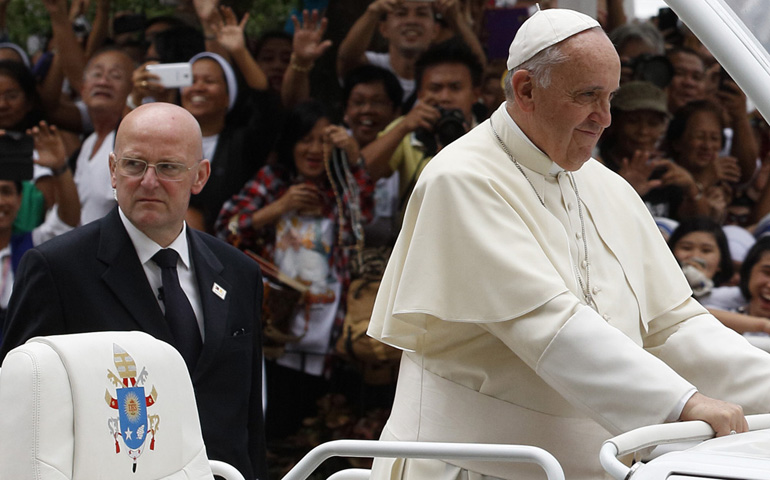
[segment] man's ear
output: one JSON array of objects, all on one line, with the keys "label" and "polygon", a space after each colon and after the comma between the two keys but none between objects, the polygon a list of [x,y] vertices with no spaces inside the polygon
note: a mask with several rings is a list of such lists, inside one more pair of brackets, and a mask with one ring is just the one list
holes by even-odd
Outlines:
[{"label": "man's ear", "polygon": [[109,153],[109,168],[111,180],[111,186],[113,189],[116,188],[116,183],[117,185],[116,178],[116,156],[114,152]]},{"label": "man's ear", "polygon": [[193,185],[191,187],[191,193],[196,194],[200,193],[209,178],[211,169],[209,160],[203,159],[198,166],[196,174]]},{"label": "man's ear", "polygon": [[525,70],[517,70],[513,75],[511,79],[514,95],[514,100],[520,109],[525,112],[531,112],[534,108],[533,92],[534,88],[534,80],[529,71]]}]

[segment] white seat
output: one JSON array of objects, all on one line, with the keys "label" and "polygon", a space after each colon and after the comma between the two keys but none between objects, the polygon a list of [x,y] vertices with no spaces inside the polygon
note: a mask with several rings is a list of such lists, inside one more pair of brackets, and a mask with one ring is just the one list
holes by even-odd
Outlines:
[{"label": "white seat", "polygon": [[[531,446],[467,443],[411,442],[359,440],[335,440],[317,446],[306,455],[284,476],[282,480],[305,480],[323,461],[334,456],[353,457],[423,458],[430,459],[471,459],[483,461],[524,462],[537,464],[543,468],[548,480],[564,480],[565,476],[559,463],[551,454],[540,448]],[[362,469],[347,469],[332,475],[326,480],[368,480],[370,471]]]},{"label": "white seat", "polygon": [[[99,478],[142,480],[213,479],[212,472],[203,443],[193,389],[184,360],[173,347],[142,332],[96,332],[88,333],[34,338],[8,353],[0,370],[0,449],[0,479],[29,480],[90,480]],[[242,476],[232,467],[216,462],[217,474],[231,480],[243,480]]]},{"label": "white seat", "polygon": [[370,476],[371,470],[365,469],[356,469],[352,468],[340,471],[339,471],[329,476],[327,480],[369,480]]}]

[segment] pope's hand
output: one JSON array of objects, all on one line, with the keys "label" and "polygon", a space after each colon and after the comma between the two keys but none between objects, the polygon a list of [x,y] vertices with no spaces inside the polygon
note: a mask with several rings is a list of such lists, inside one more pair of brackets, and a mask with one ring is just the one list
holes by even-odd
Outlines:
[{"label": "pope's hand", "polygon": [[680,416],[680,420],[684,421],[697,420],[701,420],[707,422],[715,431],[717,436],[724,436],[733,433],[739,433],[749,431],[748,425],[741,406],[708,397],[699,393],[695,393],[686,403]]}]

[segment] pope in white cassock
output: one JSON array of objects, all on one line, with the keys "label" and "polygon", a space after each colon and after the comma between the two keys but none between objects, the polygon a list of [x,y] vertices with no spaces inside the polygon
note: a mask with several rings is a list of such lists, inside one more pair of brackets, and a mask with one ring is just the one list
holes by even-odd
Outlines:
[{"label": "pope in white cassock", "polygon": [[[611,42],[592,18],[570,10],[554,9],[536,12],[521,28],[510,46],[505,102],[489,119],[441,151],[425,168],[410,199],[401,233],[391,257],[377,299],[368,334],[404,350],[395,401],[382,440],[508,443],[540,446],[555,455],[570,480],[605,478],[598,461],[599,446],[607,438],[640,426],[678,420],[705,420],[721,435],[748,430],[744,414],[770,412],[770,355],[751,347],[741,336],[723,326],[693,299],[681,271],[637,193],[623,179],[589,157],[604,128],[610,124],[610,100],[619,83],[620,62]],[[375,461],[372,479],[544,479],[539,467],[523,464],[459,461],[384,459]]]}]

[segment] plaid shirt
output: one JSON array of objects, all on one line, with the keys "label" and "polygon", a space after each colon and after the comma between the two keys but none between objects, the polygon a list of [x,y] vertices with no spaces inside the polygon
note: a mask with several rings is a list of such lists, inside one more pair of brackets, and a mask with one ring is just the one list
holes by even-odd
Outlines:
[{"label": "plaid shirt", "polygon": [[[283,168],[266,166],[257,172],[256,177],[245,185],[241,191],[224,204],[215,225],[215,231],[219,237],[243,250],[251,250],[270,261],[274,262],[274,252],[276,237],[275,224],[269,224],[257,229],[252,227],[252,214],[277,200],[297,181],[289,182]],[[335,226],[333,247],[330,262],[337,270],[342,287],[342,293],[336,321],[337,327],[341,326],[346,310],[347,291],[350,281],[350,256],[356,244],[356,240],[350,223],[349,194],[345,194],[342,201],[344,211],[342,218],[339,217],[338,206],[333,190],[329,181],[325,179],[319,186],[322,192],[322,216],[332,220]],[[357,166],[351,166],[351,170],[358,184],[362,223],[366,223],[372,220],[374,184],[364,169]]]}]

